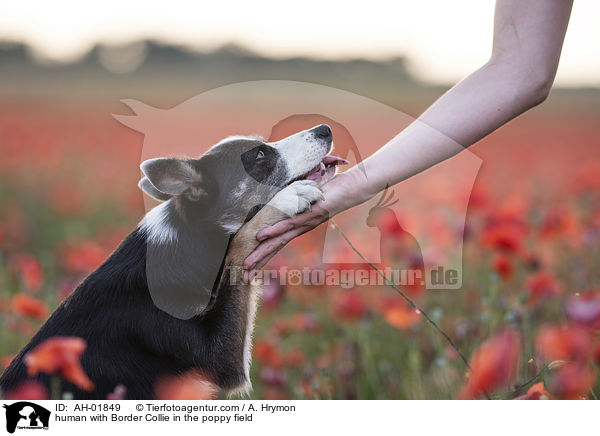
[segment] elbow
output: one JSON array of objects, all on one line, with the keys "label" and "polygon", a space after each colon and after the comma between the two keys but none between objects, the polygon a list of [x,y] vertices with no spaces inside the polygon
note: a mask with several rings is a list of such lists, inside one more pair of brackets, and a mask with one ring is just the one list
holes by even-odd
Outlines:
[{"label": "elbow", "polygon": [[554,81],[555,73],[552,71],[533,71],[529,70],[522,78],[522,84],[521,91],[523,103],[527,109],[534,107],[544,102],[549,96]]},{"label": "elbow", "polygon": [[554,82],[556,71],[556,67],[545,66],[537,64],[533,65],[530,63],[523,63],[521,67],[516,69],[515,80],[517,84],[517,89],[518,97],[525,110],[529,109],[538,105],[545,101],[548,97]]},{"label": "elbow", "polygon": [[505,85],[510,94],[512,94],[517,111],[522,112],[538,105],[545,101],[549,96],[554,80],[556,72],[556,66],[549,65],[545,65],[541,62],[532,62],[521,57],[517,59],[500,56],[493,56],[489,64],[500,74],[504,76],[506,80]]}]

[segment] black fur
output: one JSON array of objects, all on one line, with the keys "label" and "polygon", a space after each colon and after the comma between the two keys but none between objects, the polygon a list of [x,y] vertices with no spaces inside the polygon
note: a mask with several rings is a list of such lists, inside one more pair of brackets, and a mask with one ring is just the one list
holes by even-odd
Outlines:
[{"label": "black fur", "polygon": [[[92,392],[82,391],[67,381],[62,381],[62,392],[73,392],[75,399],[104,399],[119,383],[126,386],[128,399],[154,399],[154,387],[158,377],[182,373],[191,369],[200,369],[206,376],[223,389],[235,388],[244,382],[243,359],[243,347],[246,325],[247,299],[242,290],[230,286],[226,271],[217,291],[219,297],[211,302],[211,309],[188,320],[180,320],[156,308],[152,302],[146,282],[146,235],[139,227],[125,239],[113,254],[74,291],[55,311],[32,339],[20,352],[0,378],[0,388],[4,392],[10,391],[28,378],[23,356],[51,336],[77,336],[86,340],[88,345],[80,363],[97,388]],[[50,377],[41,373],[35,378],[50,388]]]},{"label": "black fur", "polygon": [[246,152],[241,155],[242,164],[245,171],[259,183],[274,185],[281,185],[285,180],[285,172],[281,170],[279,175],[276,170],[278,167],[282,168],[280,154],[274,148],[266,144],[262,144]]}]

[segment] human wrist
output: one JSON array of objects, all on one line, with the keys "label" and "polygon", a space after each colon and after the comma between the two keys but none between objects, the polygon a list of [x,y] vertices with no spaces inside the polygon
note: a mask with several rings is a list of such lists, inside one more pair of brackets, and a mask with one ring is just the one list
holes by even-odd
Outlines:
[{"label": "human wrist", "polygon": [[328,211],[330,218],[371,198],[363,194],[360,181],[352,170],[350,170],[339,174],[334,179],[323,185],[323,189],[325,200],[319,203],[319,206]]}]

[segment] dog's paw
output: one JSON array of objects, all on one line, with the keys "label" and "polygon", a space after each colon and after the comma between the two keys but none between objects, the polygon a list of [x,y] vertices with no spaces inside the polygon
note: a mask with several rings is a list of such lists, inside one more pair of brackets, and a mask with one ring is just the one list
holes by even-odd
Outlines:
[{"label": "dog's paw", "polygon": [[282,190],[278,192],[268,204],[269,205],[276,208],[288,216],[292,216],[301,213],[310,208],[312,203],[324,199],[322,191],[318,184],[314,181],[310,180],[300,180],[291,184]]}]

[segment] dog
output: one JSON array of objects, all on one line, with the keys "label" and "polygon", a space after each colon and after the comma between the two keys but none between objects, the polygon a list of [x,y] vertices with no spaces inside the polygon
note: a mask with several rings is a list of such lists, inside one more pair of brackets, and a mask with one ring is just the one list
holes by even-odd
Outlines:
[{"label": "dog", "polygon": [[[250,371],[254,319],[262,291],[260,278],[245,284],[241,273],[243,261],[257,246],[256,233],[263,228],[304,211],[322,197],[321,185],[335,176],[338,165],[346,162],[329,154],[333,146],[331,129],[326,125],[320,125],[269,144],[259,137],[230,137],[218,143],[197,159],[171,157],[146,160],[140,165],[144,175],[138,185],[146,194],[162,202],[146,214],[137,227],[99,268],[90,274],[54,312],[27,345],[20,351],[0,378],[0,389],[7,393],[29,378],[23,357],[39,344],[52,336],[76,336],[87,340],[87,348],[81,359],[82,366],[96,388],[90,392],[81,389],[62,379],[62,391],[72,393],[74,399],[103,399],[119,385],[127,387],[127,399],[154,399],[154,385],[161,377],[196,371],[227,394],[247,394],[251,390]],[[50,376],[42,373],[35,378],[50,390]]]}]

